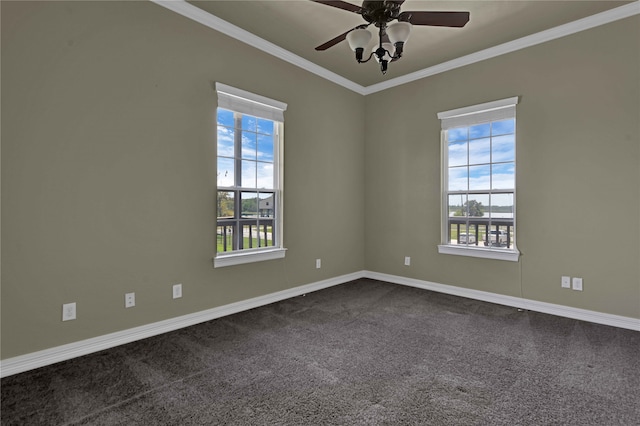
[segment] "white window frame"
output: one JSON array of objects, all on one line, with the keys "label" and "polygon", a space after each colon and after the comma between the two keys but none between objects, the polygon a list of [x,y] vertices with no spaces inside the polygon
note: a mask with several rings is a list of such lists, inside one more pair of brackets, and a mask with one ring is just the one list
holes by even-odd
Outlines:
[{"label": "white window frame", "polygon": [[[283,157],[283,134],[284,112],[287,108],[287,104],[282,102],[216,82],[216,91],[218,99],[218,107],[235,112],[274,121],[276,137],[274,141],[274,191],[276,204],[273,229],[276,246],[250,249],[246,249],[222,253],[216,253],[213,262],[215,268],[256,262],[277,259],[285,257],[286,249],[283,245]],[[216,168],[218,155],[216,150]],[[216,148],[217,146],[217,131],[216,133]]]},{"label": "white window frame", "polygon": [[[470,126],[472,125],[516,117],[516,107],[519,97],[511,97],[504,99],[480,104],[442,112],[436,114],[441,121],[441,157],[442,187],[441,192],[442,196],[441,225],[441,242],[438,246],[438,252],[444,254],[512,261],[518,261],[520,253],[516,246],[517,241],[514,237],[513,249],[498,249],[489,247],[465,246],[450,244],[448,237],[449,225],[448,198],[449,194],[448,183],[449,172],[448,151],[446,132],[449,128]],[[514,180],[513,200],[514,204],[514,230],[516,230],[516,185]],[[517,149],[517,131],[516,133],[516,151]]]}]

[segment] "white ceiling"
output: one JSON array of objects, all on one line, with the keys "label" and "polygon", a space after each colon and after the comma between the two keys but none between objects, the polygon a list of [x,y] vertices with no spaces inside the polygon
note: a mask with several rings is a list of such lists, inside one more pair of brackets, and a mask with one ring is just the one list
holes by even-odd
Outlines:
[{"label": "white ceiling", "polygon": [[[396,81],[402,81],[430,70],[442,68],[443,64],[466,63],[478,56],[477,52],[486,52],[491,56],[509,51],[506,47],[511,45],[523,47],[634,14],[640,13],[640,3],[628,1],[533,0],[501,1],[486,0],[464,1],[453,0],[437,1],[405,0],[401,11],[470,11],[470,20],[464,28],[414,26],[403,57],[398,61],[391,63],[387,75],[382,75],[375,60],[364,64],[357,64],[346,40],[325,51],[315,51],[315,47],[364,22],[361,15],[307,0],[257,0],[166,2],[174,5],[155,0],[160,4],[199,21],[221,30],[219,18],[230,24],[231,31],[222,31],[251,44],[263,44],[263,50],[272,50],[273,45],[278,46],[276,56],[295,57],[290,62],[309,66],[314,69],[336,74],[344,80],[343,85],[364,89],[376,87],[384,88]],[[188,13],[180,12],[188,9]]]}]

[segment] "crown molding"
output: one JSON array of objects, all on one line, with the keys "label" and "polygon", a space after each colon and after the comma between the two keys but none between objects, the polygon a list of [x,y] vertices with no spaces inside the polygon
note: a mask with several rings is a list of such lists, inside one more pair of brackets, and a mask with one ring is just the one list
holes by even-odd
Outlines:
[{"label": "crown molding", "polygon": [[364,95],[365,93],[365,87],[360,85],[278,46],[228,22],[221,19],[199,8],[188,3],[184,0],[149,0],[152,2],[199,23],[283,60],[355,92]]},{"label": "crown molding", "polygon": [[374,93],[421,79],[471,64],[533,46],[622,19],[640,14],[640,0],[626,5],[603,12],[524,37],[489,48],[402,76],[369,86],[365,87],[365,95]]},{"label": "crown molding", "polygon": [[509,53],[596,27],[622,19],[640,14],[640,0],[540,32],[470,54],[399,77],[365,87],[354,82],[276,45],[188,3],[184,0],[149,0],[154,3],[258,49],[362,95],[371,94],[461,67]]}]

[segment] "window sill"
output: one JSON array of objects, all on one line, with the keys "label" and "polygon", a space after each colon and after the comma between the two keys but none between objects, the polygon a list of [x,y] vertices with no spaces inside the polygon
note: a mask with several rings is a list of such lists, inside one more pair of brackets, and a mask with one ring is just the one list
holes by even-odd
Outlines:
[{"label": "window sill", "polygon": [[438,245],[438,252],[441,254],[445,254],[492,259],[518,262],[520,253],[517,249],[497,249],[474,247],[463,247],[451,245]]},{"label": "window sill", "polygon": [[274,249],[234,253],[230,254],[218,255],[213,259],[214,267],[215,268],[251,263],[276,259],[284,258],[287,248],[278,248]]}]

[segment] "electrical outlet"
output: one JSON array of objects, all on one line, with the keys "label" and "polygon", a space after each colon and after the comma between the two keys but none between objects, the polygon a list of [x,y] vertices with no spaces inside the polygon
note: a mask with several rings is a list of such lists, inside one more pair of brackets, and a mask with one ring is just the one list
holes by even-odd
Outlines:
[{"label": "electrical outlet", "polygon": [[568,276],[562,276],[561,281],[561,287],[564,288],[571,288],[571,278]]},{"label": "electrical outlet", "polygon": [[583,289],[583,282],[582,278],[577,277],[573,277],[572,282],[572,288],[573,290],[582,291]]},{"label": "electrical outlet", "polygon": [[173,285],[173,299],[181,298],[182,296],[182,284],[181,283]]},{"label": "electrical outlet", "polygon": [[316,269],[320,269],[321,267],[321,259],[316,259]]},{"label": "electrical outlet", "polygon": [[135,293],[126,293],[125,296],[125,308],[135,307]]},{"label": "electrical outlet", "polygon": [[407,257],[404,258],[404,265],[406,266],[410,266],[411,260],[411,258],[407,256]]},{"label": "electrical outlet", "polygon": [[75,320],[76,318],[76,304],[75,302],[73,303],[63,304],[62,309],[62,321]]}]

